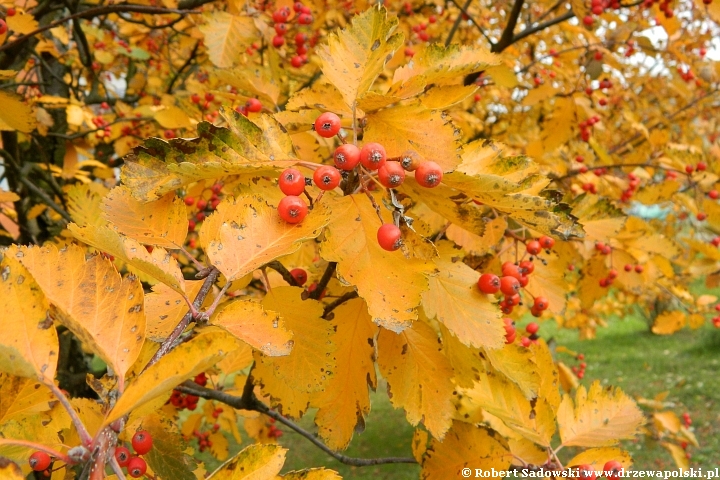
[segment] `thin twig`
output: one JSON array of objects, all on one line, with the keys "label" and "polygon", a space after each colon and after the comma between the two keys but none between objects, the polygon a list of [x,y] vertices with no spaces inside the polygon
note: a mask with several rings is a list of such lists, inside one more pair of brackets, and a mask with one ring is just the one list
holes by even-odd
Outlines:
[{"label": "thin twig", "polygon": [[493,47],[492,51],[498,53],[503,51],[515,41],[514,36],[514,31],[525,0],[515,0],[512,8],[509,14],[508,21],[499,41]]},{"label": "thin twig", "polygon": [[324,307],[322,318],[328,319],[329,314],[336,308],[342,304],[346,302],[359,296],[356,290],[355,291],[347,292],[335,300]]},{"label": "thin twig", "polygon": [[[143,369],[141,373],[146,370],[171,350],[177,339],[184,331],[190,323],[193,318],[192,311],[188,311],[168,337],[164,340],[159,349]],[[200,309],[205,299],[211,290],[213,285],[219,276],[221,271],[213,267],[205,279],[193,303],[196,310]]]},{"label": "thin twig", "polygon": [[467,0],[463,7],[461,8],[461,12],[456,19],[452,26],[447,38],[446,37],[445,45],[446,47],[450,45],[455,34],[462,20],[462,12],[466,11],[472,2],[472,0]]},{"label": "thin twig", "polygon": [[329,262],[329,263],[315,290],[309,293],[309,298],[318,300],[326,288],[329,282],[332,278],[335,272],[337,266],[337,262]]},{"label": "thin twig", "polygon": [[292,286],[300,286],[287,268],[278,261],[277,260],[268,263],[267,266],[272,269],[279,273],[286,282]]},{"label": "thin twig", "polygon": [[43,382],[51,391],[65,409],[70,417],[72,422],[76,429],[84,446],[90,446],[93,440],[78,415],[76,411],[75,411],[67,398],[58,387],[54,384],[52,380]]}]

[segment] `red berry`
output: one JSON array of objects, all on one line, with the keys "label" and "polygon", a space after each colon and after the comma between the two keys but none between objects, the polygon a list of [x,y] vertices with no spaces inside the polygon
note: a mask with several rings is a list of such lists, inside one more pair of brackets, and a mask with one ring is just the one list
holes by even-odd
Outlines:
[{"label": "red berry", "polygon": [[687,165],[685,168],[686,173],[690,174],[691,173],[694,171],[694,167],[691,165]]},{"label": "red berry", "polygon": [[611,269],[608,273],[608,279],[613,280],[616,278],[617,278],[618,274],[617,270],[613,269]]},{"label": "red berry", "polygon": [[614,478],[618,477],[620,472],[623,468],[621,463],[612,459],[611,461],[606,462],[603,468],[604,473],[606,478]]},{"label": "red berry", "polygon": [[32,470],[37,471],[41,471],[45,470],[49,467],[51,463],[51,459],[49,455],[42,451],[36,451],[30,456],[29,460],[29,464]]},{"label": "red berry", "polygon": [[6,33],[8,29],[7,26],[6,22],[2,19],[0,19],[0,35],[2,35]]},{"label": "red berry", "polygon": [[377,236],[378,243],[384,250],[391,251],[397,250],[401,245],[401,231],[395,224],[384,224],[378,229]]},{"label": "red berry", "polygon": [[307,6],[303,6],[300,13],[311,14],[312,12],[311,8]]},{"label": "red berry", "polygon": [[206,200],[203,198],[198,199],[198,200],[196,205],[198,210],[200,211],[204,210],[207,206],[207,200]]},{"label": "red berry", "polygon": [[405,178],[405,171],[401,165],[397,162],[393,161],[394,162],[387,162],[378,169],[378,181],[384,186],[388,188],[395,188],[401,185]]},{"label": "red berry", "polygon": [[186,196],[184,199],[184,203],[188,206],[192,206],[194,203],[195,202],[194,197],[190,196]]},{"label": "red berry", "polygon": [[290,61],[291,65],[295,68],[301,68],[304,64],[303,58],[299,55],[296,55],[292,57]]},{"label": "red berry", "polygon": [[535,296],[533,308],[537,309],[538,310],[543,311],[547,309],[549,305],[549,302],[547,298],[541,296],[537,296],[536,298]]},{"label": "red berry", "polygon": [[537,255],[541,250],[541,246],[538,240],[533,240],[526,243],[526,251],[531,255]]},{"label": "red berry", "polygon": [[278,23],[285,23],[287,20],[290,14],[290,10],[286,7],[287,8],[281,8],[277,10],[273,13],[272,18],[273,22]]},{"label": "red berry", "polygon": [[282,192],[287,195],[300,195],[305,189],[305,178],[299,170],[292,168],[287,168],[280,175],[278,182],[279,187]]},{"label": "red berry", "polygon": [[11,17],[15,15],[16,13],[16,9],[12,7],[9,7],[6,11],[6,15],[9,17]]},{"label": "red berry", "polygon": [[542,236],[538,240],[543,249],[551,249],[554,247],[555,241],[553,238],[546,236]]},{"label": "red berry", "polygon": [[583,18],[583,23],[587,26],[591,26],[594,22],[594,21],[592,17],[593,16],[587,15]]},{"label": "red berry", "polygon": [[128,473],[132,478],[138,478],[144,475],[146,471],[147,467],[145,460],[139,457],[132,457],[127,466]]},{"label": "red berry", "polygon": [[279,202],[278,211],[281,218],[288,223],[295,224],[302,222],[306,215],[307,215],[308,209],[307,205],[303,199],[297,196],[290,195],[285,197]]},{"label": "red berry", "polygon": [[296,34],[295,38],[295,42],[298,46],[302,45],[308,41],[308,35],[304,33],[300,32]]},{"label": "red berry", "polygon": [[132,444],[133,448],[137,454],[142,455],[146,454],[152,449],[153,441],[151,436],[149,432],[142,430],[135,433],[132,438]]},{"label": "red berry", "polygon": [[490,273],[485,273],[480,276],[477,283],[480,291],[486,294],[493,294],[497,293],[500,289],[500,280],[498,276]]},{"label": "red berry", "polygon": [[299,268],[295,268],[290,271],[291,275],[294,279],[297,285],[300,286],[304,285],[307,281],[308,277],[307,272],[303,269]]},{"label": "red berry", "polygon": [[503,276],[500,280],[500,289],[503,294],[508,295],[514,295],[520,288],[520,284],[518,280],[514,277],[510,276]]},{"label": "red berry", "polygon": [[212,185],[211,190],[214,194],[220,194],[222,190],[222,186],[223,187],[221,183],[216,183]]},{"label": "red berry", "polygon": [[328,138],[332,137],[338,133],[341,127],[340,118],[335,114],[331,112],[325,112],[318,117],[315,122],[314,125],[315,130],[321,137]]},{"label": "red berry", "polygon": [[277,35],[273,37],[272,41],[272,45],[276,48],[278,48],[284,45],[285,41],[284,37],[280,35]]},{"label": "red berry", "polygon": [[707,214],[703,213],[705,212],[700,212],[698,213],[697,213],[696,217],[698,221],[703,221],[707,218]]},{"label": "red berry", "polygon": [[303,3],[298,1],[294,3],[293,8],[294,11],[299,13],[300,12],[301,12],[303,7],[304,7]]},{"label": "red berry", "polygon": [[503,263],[501,268],[503,276],[510,276],[514,277],[519,280],[523,275],[520,267],[509,261]]},{"label": "red berry", "polygon": [[120,446],[115,448],[115,457],[119,465],[123,467],[127,466],[131,458],[131,453],[126,447]]},{"label": "red berry", "polygon": [[201,372],[200,374],[196,375],[195,379],[194,377],[194,382],[199,385],[204,387],[207,383],[207,377],[205,373]]},{"label": "red berry", "polygon": [[696,164],[696,170],[698,171],[702,171],[706,170],[707,166],[707,164],[706,163],[701,161]]},{"label": "red berry", "polygon": [[641,273],[643,272],[643,268],[642,265],[636,265],[634,269],[636,273]]},{"label": "red berry", "polygon": [[714,200],[720,198],[720,194],[717,190],[713,189],[708,192],[709,199],[710,198]]},{"label": "red berry", "polygon": [[274,26],[275,31],[278,36],[284,36],[286,32],[287,34],[288,28],[288,27],[286,23],[276,23]]},{"label": "red berry", "polygon": [[360,163],[367,169],[373,171],[378,169],[386,163],[386,153],[384,147],[378,143],[370,142],[363,146],[359,153]]},{"label": "red berry", "polygon": [[334,151],[333,157],[335,164],[339,169],[347,171],[352,170],[356,167],[360,160],[360,149],[356,146],[352,144],[342,144]]},{"label": "red berry", "polygon": [[523,347],[528,348],[531,344],[531,340],[527,337],[523,337],[521,341],[521,343]]},{"label": "red berry", "polygon": [[331,190],[337,187],[342,179],[339,171],[335,167],[327,165],[323,165],[314,172],[313,179],[316,185],[322,190]]},{"label": "red berry", "polygon": [[205,93],[205,100],[208,102],[212,102],[214,99],[214,94],[213,94],[209,92],[207,93]]},{"label": "red berry", "polygon": [[539,330],[539,325],[534,322],[530,322],[526,327],[526,332],[532,335],[537,333]]},{"label": "red berry", "polygon": [[442,168],[437,163],[430,161],[422,162],[415,171],[415,178],[418,184],[427,188],[432,188],[438,186],[442,180],[443,176]]},{"label": "red berry", "polygon": [[520,262],[519,267],[520,271],[525,275],[529,275],[529,274],[533,273],[535,266],[534,267],[534,262],[527,260]]},{"label": "red berry", "polygon": [[164,131],[164,137],[168,139],[171,139],[176,137],[175,133],[172,129],[168,129]]},{"label": "red berry", "polygon": [[249,98],[246,103],[246,107],[249,112],[254,112],[256,113],[261,111],[262,109],[262,104],[258,99],[254,98]]},{"label": "red berry", "polygon": [[309,25],[313,23],[313,18],[311,14],[305,13],[303,13],[298,16],[298,23],[301,25]]}]

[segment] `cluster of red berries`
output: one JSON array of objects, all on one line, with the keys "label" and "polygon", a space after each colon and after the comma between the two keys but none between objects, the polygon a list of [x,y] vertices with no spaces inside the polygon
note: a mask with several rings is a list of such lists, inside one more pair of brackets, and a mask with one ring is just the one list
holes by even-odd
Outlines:
[{"label": "cluster of red berries", "polygon": [[[618,478],[623,468],[621,463],[614,460],[612,460],[605,463],[603,469],[604,476],[608,479],[613,478]],[[593,467],[588,464],[583,464],[581,465],[569,467],[571,469],[577,469],[579,474],[578,478],[585,480],[596,480],[597,476]]]},{"label": "cluster of red berries", "polygon": [[[499,292],[506,296],[499,304],[502,312],[507,315],[513,312],[513,307],[519,305],[521,301],[519,290],[527,285],[529,281],[529,275],[533,272],[535,267],[531,256],[531,260],[523,260],[517,264],[510,262],[504,262],[501,268],[502,272],[502,277],[491,273],[483,273],[478,280],[478,287],[482,293],[494,295]],[[526,250],[532,257],[538,255],[543,248],[548,251],[554,247],[555,240],[547,236],[543,236],[536,240],[527,241]],[[549,302],[545,297],[536,296],[530,312],[537,317],[541,316],[543,311],[548,308]]]},{"label": "cluster of red berries", "polygon": [[[285,36],[291,29],[290,20],[296,20],[298,25],[311,25],[313,22],[312,12],[310,7],[306,6],[301,2],[295,2],[293,6],[296,15],[292,17],[292,10],[288,7],[282,7],[273,12],[272,17],[276,34],[272,40],[272,45],[276,48],[282,47],[285,43]],[[308,35],[302,32],[298,32],[295,36],[296,53],[291,59],[291,65],[295,68],[300,68],[308,61],[307,56],[308,50],[306,44],[308,41]]]},{"label": "cluster of red berries", "polygon": [[195,230],[197,223],[201,222],[211,213],[215,210],[220,202],[219,194],[222,190],[223,185],[220,183],[215,183],[210,188],[211,195],[208,200],[203,196],[196,199],[191,196],[184,197],[184,203],[188,206],[195,206],[197,210],[189,221],[188,224],[188,231],[191,232]]},{"label": "cluster of red berries", "polygon": [[572,366],[571,369],[574,374],[581,380],[585,375],[586,363],[584,362],[585,356],[581,353],[576,356],[576,360],[580,362],[577,366]]},{"label": "cluster of red berries", "polygon": [[[212,447],[213,443],[209,438],[211,432],[207,431],[206,432],[202,432],[197,429],[193,431],[193,436],[198,439],[198,443],[199,451],[202,452],[211,447]],[[219,430],[219,424],[213,424],[213,433]]]},{"label": "cluster of red berries", "polygon": [[619,9],[621,6],[619,0],[591,0],[591,11],[592,15],[586,15],[583,19],[583,23],[587,26],[592,26],[595,20],[594,21],[593,15],[598,16],[602,14],[606,10],[611,8],[614,9]]},{"label": "cluster of red berries", "polygon": [[267,421],[269,422],[267,436],[268,434],[268,437],[276,439],[281,437],[283,435],[283,431],[276,427],[275,422],[276,424],[275,418],[271,418]]},{"label": "cluster of red berries", "polygon": [[206,92],[202,98],[198,93],[193,93],[190,98],[192,103],[196,104],[202,110],[208,110],[211,106],[215,99],[214,94],[210,92]]},{"label": "cluster of red berries", "polygon": [[[361,148],[349,143],[344,143],[335,149],[333,156],[335,166],[323,165],[315,170],[312,181],[305,178],[299,170],[292,168],[287,169],[282,172],[278,183],[281,190],[286,196],[279,202],[278,209],[280,217],[288,223],[301,223],[307,214],[308,206],[300,196],[312,182],[323,191],[331,190],[339,186],[342,179],[342,172],[352,171],[359,166],[367,173],[376,172],[378,182],[386,188],[396,188],[404,182],[406,171],[414,171],[417,184],[427,188],[433,188],[440,184],[443,174],[441,167],[433,161],[423,161],[419,154],[413,151],[404,152],[400,157],[388,158],[384,146],[378,143],[368,142]],[[314,131],[323,138],[331,138],[337,135],[344,142],[344,137],[340,137],[341,123],[340,119],[335,113],[325,112],[314,121]],[[401,245],[401,229],[395,224],[384,224],[379,228],[377,236],[379,245],[384,249],[390,251],[397,250]]]},{"label": "cluster of red berries", "polygon": [[136,455],[132,455],[129,449],[123,446],[116,446],[114,455],[120,467],[127,467],[127,471],[130,476],[134,478],[139,478],[145,474],[147,467],[146,461],[139,455],[145,455],[152,449],[153,443],[151,434],[146,431],[142,430],[136,432],[133,436],[131,442],[132,447]]},{"label": "cluster of red berries", "polygon": [[586,142],[588,142],[590,138],[591,134],[591,129],[595,124],[600,122],[600,119],[597,115],[592,117],[579,123],[580,133],[581,139]]},{"label": "cluster of red berries", "polygon": [[685,428],[689,428],[692,424],[692,421],[689,413],[688,412],[684,412],[682,415],[683,423],[685,427]]},{"label": "cluster of red berries", "polygon": [[636,192],[636,190],[640,184],[640,180],[633,173],[629,173],[628,176],[629,183],[627,188],[622,193],[620,199],[623,203],[629,201]]},{"label": "cluster of red berries", "polygon": [[[185,394],[176,389],[174,389],[169,400],[165,404],[170,404],[179,409],[187,409],[193,412],[197,407],[199,397],[195,395]],[[205,386],[207,383],[207,378],[204,372],[197,375],[194,379],[195,383],[201,386]]]},{"label": "cluster of red berries", "polygon": [[[526,332],[530,335],[521,338],[521,345],[527,349],[532,343],[536,344],[539,338],[538,332],[540,327],[537,323],[531,322],[526,327]],[[504,318],[503,320],[506,333],[506,344],[511,344],[515,342],[516,338],[516,330],[514,321],[509,318]]]},{"label": "cluster of red berries", "polygon": [[100,138],[109,137],[111,134],[111,129],[107,120],[100,116],[96,116],[91,120],[97,129],[95,133],[96,138]]},{"label": "cluster of red berries", "polygon": [[720,304],[715,304],[714,308],[718,314],[718,315],[712,318],[712,322],[715,328],[720,328]]}]

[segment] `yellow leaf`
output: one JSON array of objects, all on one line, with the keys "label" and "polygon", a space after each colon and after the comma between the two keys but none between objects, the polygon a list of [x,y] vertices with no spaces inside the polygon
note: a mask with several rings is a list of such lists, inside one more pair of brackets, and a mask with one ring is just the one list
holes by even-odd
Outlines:
[{"label": "yellow leaf", "polygon": [[474,85],[467,86],[459,85],[452,85],[450,86],[439,86],[431,88],[425,94],[420,97],[420,101],[423,106],[431,110],[444,110],[464,100],[474,93],[478,88]]},{"label": "yellow leaf", "polygon": [[562,362],[557,362],[557,367],[559,375],[560,385],[561,383],[562,388],[566,393],[570,393],[574,389],[578,387],[579,381],[577,377],[567,365]]},{"label": "yellow leaf", "polygon": [[440,273],[428,278],[429,288],[422,296],[423,307],[429,318],[435,318],[442,323],[463,343],[470,346],[491,349],[502,348],[505,342],[505,331],[498,309],[488,296],[480,292],[476,286],[480,274],[458,259],[453,260],[453,256],[458,252],[443,247],[440,257],[433,260]]},{"label": "yellow leaf", "polygon": [[[153,440],[152,449],[143,457],[155,475],[162,479],[185,480],[192,480],[196,478],[192,471],[197,467],[197,463],[192,456],[188,455],[184,450],[186,446],[178,430],[176,421],[157,414],[152,414],[142,418],[142,429],[149,432]],[[213,447],[217,439],[218,445],[222,440],[213,437]]]},{"label": "yellow leaf", "polygon": [[633,195],[633,199],[646,205],[652,205],[670,200],[675,193],[680,189],[682,183],[675,181],[665,181],[663,182],[653,183],[640,188],[637,193]]},{"label": "yellow leaf", "polygon": [[598,380],[591,385],[589,392],[582,385],[577,389],[575,400],[575,407],[569,395],[565,395],[560,405],[557,415],[561,439],[564,446],[573,446],[596,447],[610,446],[617,443],[622,439],[630,438],[636,434],[639,428],[644,422],[644,416],[633,400],[627,396],[619,389],[603,389]]},{"label": "yellow leaf", "polygon": [[484,233],[480,236],[468,231],[461,227],[454,224],[450,225],[445,233],[446,237],[460,246],[469,253],[477,255],[482,255],[498,244],[503,237],[508,224],[504,217],[500,216],[487,222]]},{"label": "yellow leaf", "polygon": [[239,339],[269,356],[280,356],[289,354],[293,346],[292,334],[285,329],[284,321],[277,313],[265,309],[259,303],[243,299],[235,299],[225,303],[223,307],[213,319],[211,323],[223,328]]},{"label": "yellow leaf", "polygon": [[[488,222],[487,218],[483,216],[483,211],[471,202],[467,202],[467,198],[458,198],[463,196],[461,192],[441,184],[431,190],[420,186],[414,181],[406,179],[402,187],[402,191],[411,195],[434,213],[438,214],[437,217],[442,225],[449,221],[474,235],[483,235]],[[414,212],[419,208],[415,207],[413,212],[417,218],[423,219],[422,214]]]},{"label": "yellow leaf", "polygon": [[670,335],[682,329],[687,324],[687,317],[685,312],[677,310],[666,311],[657,316],[652,326],[652,332],[657,335]]},{"label": "yellow leaf", "polygon": [[538,395],[541,380],[535,360],[532,354],[528,349],[515,344],[505,344],[502,349],[494,350],[484,350],[484,354],[494,368],[505,375],[517,385],[528,399],[532,399]]},{"label": "yellow leaf", "polygon": [[504,146],[487,140],[477,140],[466,144],[462,148],[462,161],[457,170],[470,175],[475,175],[485,173],[493,165],[503,152]]},{"label": "yellow leaf", "polygon": [[628,471],[632,465],[632,460],[629,454],[625,451],[619,448],[611,447],[606,447],[602,448],[595,448],[586,450],[576,456],[566,463],[569,468],[587,464],[591,466],[593,470],[602,471],[605,463],[611,460],[617,461]]},{"label": "yellow leaf", "polygon": [[[183,317],[189,311],[189,306],[181,294],[164,284],[160,283],[152,286],[152,292],[145,295],[146,337],[151,340],[159,343],[166,339]],[[204,281],[198,280],[186,282],[187,296],[191,299],[195,298]],[[210,295],[203,303],[208,304],[210,300]]]},{"label": "yellow leaf", "polygon": [[171,106],[159,111],[155,114],[154,119],[159,123],[161,127],[168,129],[175,129],[188,128],[192,127],[192,123],[186,112],[175,106]]},{"label": "yellow leaf", "polygon": [[286,106],[286,110],[293,111],[304,109],[314,109],[333,112],[344,117],[352,118],[352,110],[346,105],[340,92],[334,85],[319,81],[314,83],[311,87],[300,90],[290,97]]},{"label": "yellow leaf", "polygon": [[240,278],[279,257],[297,251],[303,241],[317,237],[328,223],[329,211],[326,202],[319,202],[300,224],[290,224],[281,219],[276,209],[267,205],[263,198],[256,196],[228,198],[219,204],[215,212],[206,219],[200,232],[200,243],[206,252],[211,264],[218,268],[230,281]]},{"label": "yellow leaf", "polygon": [[282,93],[280,83],[280,78],[274,73],[270,67],[265,67],[255,64],[252,70],[242,67],[234,69],[225,69],[216,71],[217,76],[220,81],[234,87],[239,91],[256,97],[269,107],[278,105],[280,101]]},{"label": "yellow leaf", "polygon": [[605,256],[596,253],[587,263],[585,268],[583,269],[581,278],[578,287],[578,293],[581,303],[582,308],[588,309],[592,307],[595,301],[603,297],[606,293],[607,289],[600,287],[599,281],[607,275],[607,269],[605,265]]},{"label": "yellow leaf", "polygon": [[450,430],[442,441],[432,440],[422,465],[421,480],[443,480],[466,477],[463,471],[472,466],[472,475],[477,470],[487,472],[492,471],[505,471],[510,465],[512,457],[504,445],[504,441],[495,433],[487,429],[466,423],[454,421]]},{"label": "yellow leaf", "polygon": [[561,401],[559,389],[560,387],[558,375],[553,356],[546,342],[541,339],[538,343],[531,345],[530,348],[535,357],[535,362],[541,377],[540,387],[538,397],[544,400],[552,411],[556,413]]},{"label": "yellow leaf", "polygon": [[252,374],[271,390],[273,383],[283,383],[287,388],[301,392],[314,392],[323,389],[335,371],[333,355],[335,348],[332,342],[333,332],[333,324],[321,318],[324,309],[319,301],[310,299],[302,300],[301,296],[303,289],[296,287],[275,287],[263,299],[263,308],[277,313],[284,319],[286,328],[293,333],[292,350],[288,356],[272,357],[256,354],[256,367]]},{"label": "yellow leaf", "polygon": [[542,101],[547,100],[555,95],[559,91],[549,82],[536,88],[530,90],[520,103],[524,106],[533,106]]},{"label": "yellow leaf", "polygon": [[414,150],[426,160],[438,163],[444,171],[452,171],[460,162],[458,139],[455,128],[450,121],[441,111],[428,109],[419,102],[410,104],[394,106],[366,115],[367,125],[364,130],[363,142],[380,142],[385,148],[389,157],[399,156],[408,150]]},{"label": "yellow leaf", "polygon": [[478,45],[468,46],[461,46],[454,44],[447,46],[436,43],[418,49],[411,62],[395,71],[389,94],[403,98],[407,98],[422,92],[427,85],[444,85],[457,83],[461,79],[468,74],[484,70],[489,66],[499,64],[499,57],[491,53]]},{"label": "yellow leaf", "polygon": [[257,444],[246,447],[208,476],[206,480],[274,480],[281,470],[285,460],[287,449],[275,444],[266,444],[264,445]]},{"label": "yellow leaf", "polygon": [[15,202],[19,200],[20,198],[16,193],[12,192],[4,191],[0,190],[0,203],[11,202]]},{"label": "yellow leaf", "polygon": [[548,453],[532,442],[524,438],[517,439],[509,439],[508,444],[510,451],[515,457],[520,459],[529,464],[543,465],[548,459]]},{"label": "yellow leaf", "polygon": [[427,445],[429,436],[426,430],[416,429],[413,436],[412,445],[413,456],[418,463],[422,463],[422,459],[424,455],[427,450]]},{"label": "yellow leaf", "polygon": [[115,230],[128,237],[132,238],[145,245],[152,245],[170,249],[178,249],[184,244],[188,229],[187,210],[183,200],[173,194],[169,194],[156,201],[144,204],[133,198],[131,191],[127,187],[121,186],[111,190],[104,200],[101,207],[108,221],[112,223]]},{"label": "yellow leaf", "polygon": [[476,415],[477,411],[481,409],[499,418],[509,428],[531,441],[545,447],[549,446],[556,429],[555,416],[547,401],[541,395],[531,403],[525,396],[520,388],[508,378],[493,369],[489,368],[485,371],[479,372],[477,381],[471,389],[462,389],[458,397],[459,407],[463,408],[469,416]]},{"label": "yellow leaf", "polygon": [[[365,299],[374,322],[393,331],[400,331],[410,325],[417,317],[415,309],[420,303],[422,292],[429,288],[425,274],[433,270],[433,264],[414,258],[404,259],[399,251],[389,252],[382,249],[377,242],[377,233],[379,222],[374,208],[366,196],[361,194],[345,196],[334,201],[331,207],[333,214],[321,246],[321,255],[325,260],[338,262],[337,270],[339,277],[349,284],[356,286],[359,296]],[[390,223],[390,215],[384,210],[384,223]]]},{"label": "yellow leaf", "polygon": [[352,108],[358,96],[368,91],[396,49],[402,45],[403,34],[392,35],[398,24],[397,18],[388,18],[388,14],[384,7],[379,6],[369,9],[353,18],[351,26],[328,36],[328,46],[321,46],[315,51],[321,60],[323,74],[339,90],[347,105]]},{"label": "yellow leaf", "polygon": [[69,329],[85,346],[98,355],[112,368],[122,385],[126,373],[140,353],[145,337],[145,317],[143,309],[143,289],[137,278],[130,276],[123,279],[109,260],[96,255],[86,261],[84,248],[74,245],[69,245],[59,252],[55,246],[49,245],[45,247],[24,248],[20,259],[39,284],[51,305],[52,316]]},{"label": "yellow leaf", "polygon": [[208,369],[236,347],[237,341],[230,334],[211,326],[200,331],[196,330],[197,335],[187,342],[180,344],[133,380],[125,390],[109,413],[105,421],[106,425],[148,402],[168,392],[181,383]]},{"label": "yellow leaf", "polygon": [[4,424],[8,421],[14,418],[19,419],[24,416],[31,415],[36,415],[51,409],[51,402],[55,402],[55,398],[49,388],[34,380],[15,376],[5,373],[0,373],[0,424]]},{"label": "yellow leaf", "polygon": [[334,339],[336,350],[333,355],[336,363],[334,371],[325,388],[311,403],[319,409],[315,417],[315,423],[318,427],[318,433],[329,447],[335,451],[347,449],[354,432],[363,432],[365,425],[364,418],[370,411],[369,387],[375,390],[377,383],[374,359],[375,352],[374,341],[378,329],[372,322],[363,299],[353,299],[333,310],[332,326],[336,329]]},{"label": "yellow leaf", "polygon": [[[454,372],[453,381],[458,387],[468,388],[472,387],[477,378],[477,372],[484,369],[484,363],[480,360],[484,353],[478,348],[470,347],[464,344],[455,336],[440,322],[438,326],[442,340],[443,352],[450,363]],[[426,321],[425,316],[421,314],[421,321]]]},{"label": "yellow leaf", "polygon": [[217,10],[205,15],[206,23],[198,27],[204,36],[204,43],[211,61],[216,66],[220,68],[229,68],[238,60],[240,55],[251,42],[255,36],[256,30],[252,17],[235,15],[222,11]]},{"label": "yellow leaf", "polygon": [[702,314],[696,313],[688,316],[688,325],[689,325],[691,329],[695,330],[701,328],[705,323],[705,318]]},{"label": "yellow leaf", "polygon": [[2,109],[0,109],[0,125],[6,125],[5,130],[17,130],[24,133],[29,133],[35,128],[37,121],[34,113],[32,107],[19,100],[17,96],[0,90],[0,105],[2,105]]},{"label": "yellow leaf", "polygon": [[567,283],[565,279],[568,263],[567,259],[560,257],[556,251],[551,251],[549,254],[545,253],[541,254],[544,261],[534,261],[535,268],[532,275],[531,280],[525,288],[533,297],[544,296],[548,301],[548,310],[553,313],[560,315],[564,312],[566,305]]},{"label": "yellow leaf", "polygon": [[552,116],[543,123],[543,129],[541,137],[544,152],[552,152],[558,147],[567,143],[573,137],[574,133],[573,128],[577,123],[576,114],[576,106],[571,97],[556,99]]},{"label": "yellow leaf", "polygon": [[678,445],[672,443],[666,442],[661,442],[661,444],[670,454],[677,467],[681,473],[689,470],[690,468],[689,460],[686,455],[686,451]]},{"label": "yellow leaf", "polygon": [[278,168],[294,165],[297,161],[290,136],[284,128],[271,116],[263,114],[253,117],[253,121],[234,111],[226,111],[221,108],[220,112],[228,128],[217,127],[207,122],[201,122],[197,127],[199,138],[191,139],[174,139],[168,142],[158,138],[147,139],[143,145],[136,147],[126,156],[121,175],[122,180],[136,198],[144,202],[156,200],[170,192],[201,179],[214,179],[228,175],[257,173],[272,174]]},{"label": "yellow leaf", "polygon": [[3,333],[0,337],[0,370],[21,377],[37,378],[45,382],[53,381],[57,365],[59,348],[57,335],[53,324],[47,315],[48,305],[39,286],[20,261],[25,253],[14,247],[3,252],[2,262],[0,266],[0,308],[10,321],[4,322]]},{"label": "yellow leaf", "polygon": [[493,80],[496,85],[511,89],[516,87],[519,83],[516,75],[512,68],[504,64],[501,64],[496,66],[492,66],[486,69],[485,73]]},{"label": "yellow leaf", "polygon": [[656,425],[660,431],[664,430],[668,431],[672,433],[676,433],[680,430],[681,426],[681,421],[674,412],[670,411],[664,411],[660,412],[653,412],[652,417]]},{"label": "yellow leaf", "polygon": [[81,228],[74,224],[70,224],[68,228],[74,237],[83,242],[94,247],[102,252],[106,252],[132,266],[142,272],[169,286],[179,293],[184,294],[185,283],[184,278],[177,262],[165,249],[156,246],[150,254],[142,244],[135,240],[119,234],[108,227],[96,227],[91,225]]},{"label": "yellow leaf", "polygon": [[78,154],[77,150],[74,145],[70,142],[66,142],[65,147],[65,154],[63,159],[62,178],[67,179],[73,179],[75,175],[77,170],[78,160]]},{"label": "yellow leaf", "polygon": [[19,466],[15,463],[3,457],[0,457],[0,478],[7,480],[23,480],[26,478]]},{"label": "yellow leaf", "polygon": [[14,15],[5,17],[8,27],[17,34],[27,34],[35,31],[38,27],[38,23],[32,15],[19,11]]},{"label": "yellow leaf", "polygon": [[382,328],[378,337],[378,365],[381,373],[388,383],[388,393],[394,408],[405,408],[407,420],[414,426],[421,421],[434,438],[442,439],[452,424],[452,400],[454,387],[451,381],[453,372],[449,362],[442,352],[442,346],[434,330],[423,322],[417,321],[411,327],[398,334]]}]

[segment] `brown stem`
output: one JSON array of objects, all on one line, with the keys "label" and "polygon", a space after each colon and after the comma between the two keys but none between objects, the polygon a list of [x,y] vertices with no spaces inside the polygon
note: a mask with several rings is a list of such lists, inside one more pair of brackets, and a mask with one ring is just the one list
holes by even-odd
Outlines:
[{"label": "brown stem", "polygon": [[516,41],[514,37],[514,31],[525,0],[515,0],[512,8],[509,14],[508,21],[499,41],[492,47],[492,51],[496,53],[502,52],[504,50],[509,46]]},{"label": "brown stem", "polygon": [[352,292],[347,292],[329,304],[324,307],[322,318],[327,319],[331,319],[330,315],[333,310],[342,304],[346,302],[359,296],[356,291],[350,291]]},{"label": "brown stem", "polygon": [[[193,319],[192,311],[188,311],[168,337],[163,342],[158,350],[141,372],[143,372],[165,355],[172,349],[176,340],[184,331]],[[205,279],[193,303],[196,311],[200,309],[205,299],[211,290],[213,285],[221,273],[214,266]]]},{"label": "brown stem", "polygon": [[337,262],[329,262],[329,263],[315,290],[309,293],[309,298],[315,299],[315,300],[319,299],[322,293],[326,288],[328,284],[335,272],[337,266]]},{"label": "brown stem", "polygon": [[267,268],[268,267],[274,270],[279,273],[286,282],[292,286],[300,286],[287,268],[280,262],[276,260],[271,262],[267,264]]}]

